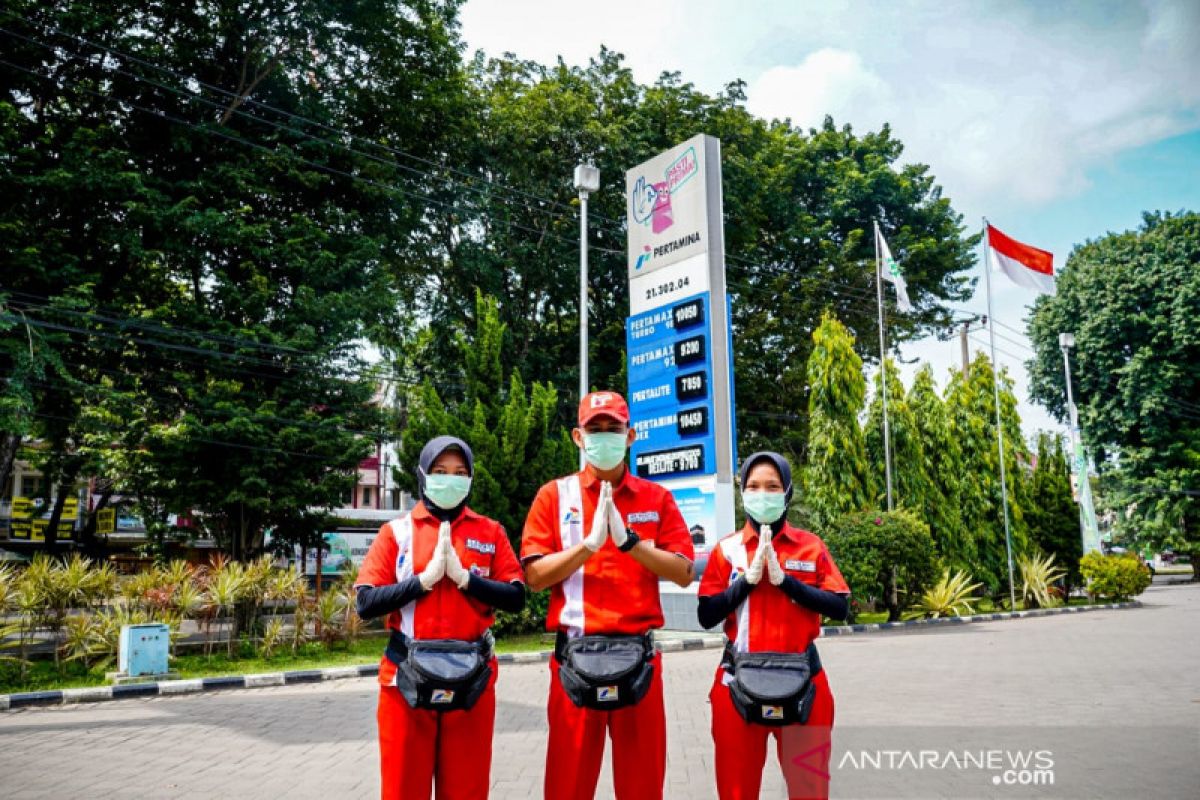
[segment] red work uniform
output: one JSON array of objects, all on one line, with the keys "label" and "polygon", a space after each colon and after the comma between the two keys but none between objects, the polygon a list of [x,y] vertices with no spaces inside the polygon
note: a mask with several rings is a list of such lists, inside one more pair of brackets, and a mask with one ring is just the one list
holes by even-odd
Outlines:
[{"label": "red work uniform", "polygon": [[[496,660],[492,658],[493,682],[471,709],[444,712],[410,707],[395,685],[396,666],[385,656],[380,664],[379,679],[381,690],[377,714],[381,755],[382,797],[386,800],[422,800],[430,797],[435,778],[437,800],[475,799],[488,797],[495,710]],[[386,617],[386,626],[415,640],[436,639],[478,640],[493,622],[494,610],[464,593],[445,577],[428,592]],[[409,516],[384,524],[371,546],[358,575],[357,584],[376,586],[398,583],[424,570],[433,554],[441,524],[420,501]],[[502,582],[523,581],[523,575],[502,525],[465,508],[451,526],[453,546],[465,568],[475,574]]]},{"label": "red work uniform", "polygon": [[[828,797],[830,744],[834,713],[834,701],[824,669],[813,678],[816,690],[808,724],[773,727],[745,722],[733,704],[728,687],[733,678],[719,666],[710,694],[717,785],[720,800],[758,799],[769,736],[774,735],[790,798]],[[821,614],[802,606],[769,582],[766,571],[746,599],[726,620],[723,631],[737,652],[803,653],[820,634]],[[813,587],[847,595],[850,590],[823,541],[817,535],[785,524],[771,542],[784,572]],[[742,531],[723,538],[713,550],[700,585],[700,597],[717,595],[744,574],[758,547],[759,535],[754,524],[748,522]]]},{"label": "red work uniform", "polygon": [[[652,685],[643,699],[635,705],[609,711],[577,707],[570,699],[559,681],[557,659],[552,659],[548,710],[549,734],[544,788],[547,800],[589,800],[594,797],[603,755],[606,729],[611,738],[615,793],[618,800],[662,797],[666,756],[666,731],[661,672],[661,655],[656,655]],[[551,590],[546,630],[573,635],[642,635],[664,624],[657,576],[608,540],[581,568]],[[537,494],[526,521],[521,548],[522,564],[533,558],[566,550],[583,540],[584,531],[590,531],[602,483],[588,470],[545,484]],[[668,489],[626,472],[613,487],[612,499],[626,525],[646,543],[691,560],[694,552],[689,530]]]}]

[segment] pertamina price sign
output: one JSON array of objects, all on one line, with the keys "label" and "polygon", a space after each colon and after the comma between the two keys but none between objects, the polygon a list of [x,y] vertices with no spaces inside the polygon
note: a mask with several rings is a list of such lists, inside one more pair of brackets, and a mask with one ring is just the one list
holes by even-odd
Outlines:
[{"label": "pertamina price sign", "polygon": [[696,538],[710,542],[733,529],[733,470],[735,462],[734,400],[728,301],[725,289],[719,141],[701,134],[626,172],[629,242],[630,315],[626,326],[629,406],[637,438],[631,449],[633,468],[639,476],[664,483],[672,492]]}]

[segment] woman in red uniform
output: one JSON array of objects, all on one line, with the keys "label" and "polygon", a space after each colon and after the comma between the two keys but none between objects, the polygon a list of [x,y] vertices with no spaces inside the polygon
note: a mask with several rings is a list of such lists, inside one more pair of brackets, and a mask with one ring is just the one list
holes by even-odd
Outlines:
[{"label": "woman in red uniform", "polygon": [[385,615],[392,634],[378,673],[381,689],[377,715],[381,756],[382,797],[386,799],[428,800],[435,784],[437,800],[475,800],[488,797],[495,708],[496,663],[489,630],[495,610],[520,611],[525,601],[522,573],[502,525],[466,507],[473,471],[473,455],[466,442],[445,435],[429,441],[421,451],[418,478],[421,500],[409,514],[382,526],[357,577],[357,610],[364,620]]},{"label": "woman in red uniform", "polygon": [[747,519],[744,529],[721,540],[710,557],[700,585],[698,616],[702,627],[710,628],[723,621],[728,644],[710,692],[717,786],[720,800],[758,799],[769,736],[774,735],[790,798],[828,798],[830,744],[834,713],[833,698],[813,642],[819,635],[822,615],[841,620],[847,616],[849,590],[823,541],[812,533],[791,526],[784,516],[793,492],[789,462],[775,452],[759,452],[744,461],[741,473],[741,491]]}]

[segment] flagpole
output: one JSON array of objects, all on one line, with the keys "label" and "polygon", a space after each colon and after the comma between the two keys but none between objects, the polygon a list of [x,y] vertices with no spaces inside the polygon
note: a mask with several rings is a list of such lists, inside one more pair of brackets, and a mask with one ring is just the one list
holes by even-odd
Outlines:
[{"label": "flagpole", "polygon": [[1013,560],[1008,508],[1003,431],[999,390],[999,368],[996,355],[994,327],[995,327],[988,255],[987,229],[988,223],[985,217],[982,240],[983,250],[983,260],[982,265],[985,277],[988,305],[988,325],[992,363],[997,435],[1002,495],[1002,503],[1010,594],[1010,610],[1015,611],[1015,592]]},{"label": "flagpole", "polygon": [[881,235],[877,220],[874,221],[875,249],[880,346],[880,382],[882,389],[883,433],[885,456],[885,463],[887,510],[893,511],[892,476],[888,406],[885,341],[883,311],[882,273],[879,242]]}]

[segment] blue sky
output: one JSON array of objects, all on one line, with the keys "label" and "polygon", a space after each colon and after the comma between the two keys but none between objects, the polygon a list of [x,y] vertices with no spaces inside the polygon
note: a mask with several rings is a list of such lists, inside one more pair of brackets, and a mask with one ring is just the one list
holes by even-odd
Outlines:
[{"label": "blue sky", "polygon": [[[739,77],[747,82],[748,108],[759,116],[790,119],[803,127],[819,124],[826,113],[863,131],[888,122],[906,146],[906,160],[928,164],[968,226],[977,227],[982,215],[1013,237],[1053,252],[1059,267],[1077,242],[1138,226],[1142,210],[1200,210],[1200,3],[1195,0],[1036,2],[981,0],[972,3],[908,2],[667,0],[584,4],[546,0],[469,0],[462,13],[462,33],[470,51],[509,52],[542,62],[584,63],[604,45],[623,54],[638,80],[649,82],[668,69],[710,93]],[[999,359],[1014,374],[1026,432],[1060,427],[1028,401],[1022,335],[1000,328],[1014,342],[998,341]],[[931,362],[939,379],[961,360],[957,343],[928,340],[903,347],[903,358]],[[1021,330],[1033,295],[995,280],[996,318]],[[981,272],[980,291],[967,308],[985,309]]]}]

